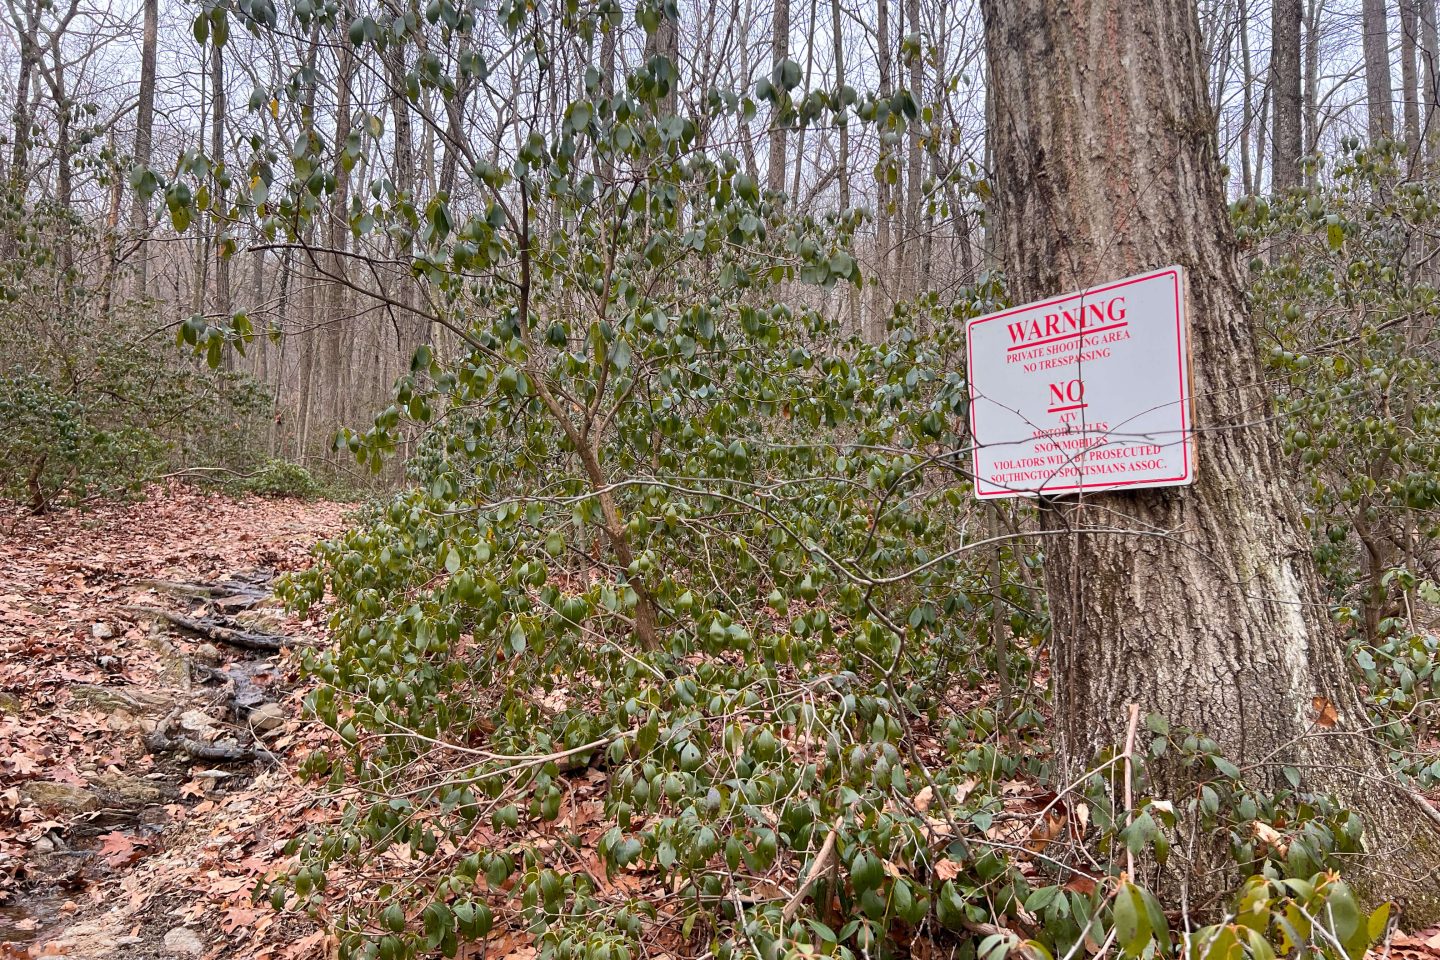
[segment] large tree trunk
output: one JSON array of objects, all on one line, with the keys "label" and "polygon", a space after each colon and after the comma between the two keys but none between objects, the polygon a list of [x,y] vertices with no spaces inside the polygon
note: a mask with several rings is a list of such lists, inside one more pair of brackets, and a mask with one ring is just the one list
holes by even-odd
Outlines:
[{"label": "large tree trunk", "polygon": [[659,100],[658,109],[661,116],[676,115],[678,104],[678,91],[680,84],[679,37],[679,24],[670,16],[662,16],[654,33],[646,36],[645,53],[647,58],[662,56],[669,60],[674,72],[674,79],[667,91]]},{"label": "large tree trunk", "polygon": [[1272,142],[1272,192],[1278,194],[1300,184],[1300,159],[1302,152],[1302,101],[1301,32],[1303,13],[1302,0],[1274,0],[1272,11],[1272,39],[1271,80],[1275,97]]},{"label": "large tree trunk", "polygon": [[[1284,785],[1283,764],[1298,769],[1304,788],[1333,792],[1364,817],[1372,852],[1353,878],[1368,897],[1408,897],[1407,925],[1440,917],[1432,870],[1440,859],[1440,834],[1403,789],[1394,787],[1379,751],[1360,733],[1368,725],[1341,642],[1332,632],[1273,419],[1222,190],[1213,114],[1207,105],[1196,7],[1176,0],[982,0],[991,78],[996,99],[994,178],[998,244],[1014,301],[1025,302],[1176,262],[1187,270],[1199,465],[1194,486],[1043,502],[1047,585],[1053,625],[1056,728],[1061,771],[1073,772],[1106,746],[1122,743],[1129,704],[1210,735],[1258,789]],[[1212,911],[1235,878],[1209,856],[1187,864],[1176,845],[1161,883],[1170,899],[1196,913]],[[1192,774],[1166,756],[1150,762],[1151,787],[1181,802],[1191,795]]]},{"label": "large tree trunk", "polygon": [[1393,111],[1386,0],[1363,0],[1362,17],[1363,48],[1367,94],[1368,128],[1371,140],[1393,137]]}]

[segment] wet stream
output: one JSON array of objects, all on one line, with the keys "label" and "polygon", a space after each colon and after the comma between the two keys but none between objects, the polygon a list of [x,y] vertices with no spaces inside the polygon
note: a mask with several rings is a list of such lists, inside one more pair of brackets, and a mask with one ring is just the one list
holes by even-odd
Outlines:
[{"label": "wet stream", "polygon": [[0,944],[26,944],[36,941],[48,930],[57,925],[63,918],[62,907],[66,898],[50,891],[37,890],[19,896],[15,902],[8,905],[0,905]]}]

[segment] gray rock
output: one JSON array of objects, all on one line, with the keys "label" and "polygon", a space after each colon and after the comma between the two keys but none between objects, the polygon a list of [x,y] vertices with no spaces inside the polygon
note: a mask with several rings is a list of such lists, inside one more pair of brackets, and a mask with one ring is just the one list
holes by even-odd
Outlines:
[{"label": "gray rock", "polygon": [[0,692],[0,714],[19,715],[21,708],[21,703],[20,698],[10,693]]},{"label": "gray rock", "polygon": [[204,944],[195,932],[185,927],[174,927],[166,933],[163,940],[164,948],[170,955],[179,956],[200,956],[204,951]]},{"label": "gray rock", "polygon": [[247,629],[262,633],[277,634],[283,633],[285,623],[279,618],[266,612],[257,610],[250,610],[238,613],[234,616],[234,620]]},{"label": "gray rock", "polygon": [[205,738],[213,737],[218,731],[216,721],[202,710],[187,710],[180,715],[178,722],[180,727],[188,733]]},{"label": "gray rock", "polygon": [[112,805],[122,807],[140,807],[164,802],[170,798],[171,792],[164,789],[162,785],[152,781],[117,773],[100,773],[91,778],[92,784],[109,799],[114,800]]},{"label": "gray rock", "polygon": [[97,810],[101,805],[100,800],[88,789],[57,781],[30,781],[20,786],[20,794],[23,800],[42,809],[73,815]]},{"label": "gray rock", "polygon": [[114,637],[114,630],[108,623],[102,622],[97,622],[92,625],[91,632],[92,637],[97,640],[107,640]]},{"label": "gray rock", "polygon": [[196,647],[193,654],[195,659],[203,663],[214,666],[223,662],[223,654],[213,643],[205,642]]},{"label": "gray rock", "polygon": [[76,707],[106,713],[123,712],[133,714],[164,712],[171,704],[171,699],[163,694],[135,687],[114,687],[84,684],[76,684],[69,688]]},{"label": "gray rock", "polygon": [[275,702],[264,702],[252,709],[248,716],[248,720],[253,729],[259,732],[264,733],[277,730],[284,725],[286,718],[285,711]]}]

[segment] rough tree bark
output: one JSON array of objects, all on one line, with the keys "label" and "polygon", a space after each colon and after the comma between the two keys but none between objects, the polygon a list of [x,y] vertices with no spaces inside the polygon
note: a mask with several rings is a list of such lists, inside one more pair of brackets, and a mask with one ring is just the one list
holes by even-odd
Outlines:
[{"label": "rough tree bark", "polygon": [[[786,130],[780,121],[780,109],[781,99],[777,98],[776,106],[772,113],[769,135],[768,152],[767,185],[770,190],[778,193],[785,189],[786,155]],[[777,67],[789,57],[790,9],[789,0],[776,0],[772,28],[771,63]]]},{"label": "rough tree bark", "polygon": [[1302,0],[1274,0],[1272,11],[1272,36],[1271,81],[1275,97],[1272,140],[1272,192],[1278,194],[1301,183],[1300,159],[1303,151],[1302,128],[1302,102],[1301,33],[1303,13]]},{"label": "rough tree bark", "polygon": [[657,29],[646,37],[645,57],[664,56],[671,64],[676,77],[657,106],[662,117],[676,114],[678,105],[678,90],[680,85],[679,38],[679,25],[672,17],[665,16],[660,19]]},{"label": "rough tree bark", "polygon": [[[1319,36],[1320,17],[1324,6],[1324,0],[1308,0],[1304,45],[1304,69],[1305,153],[1313,153],[1319,148],[1319,61],[1320,57]],[[1313,172],[1310,179],[1314,178]]]},{"label": "rough tree bark", "polygon": [[1372,140],[1392,137],[1394,129],[1387,18],[1386,0],[1363,0],[1362,13],[1362,28],[1368,115],[1368,130]]},{"label": "rough tree bark", "polygon": [[1421,131],[1419,78],[1417,68],[1419,44],[1419,17],[1417,0],[1400,0],[1399,6],[1401,29],[1400,45],[1401,63],[1401,81],[1403,97],[1403,131],[1407,154],[1412,164],[1418,161],[1420,154]]},{"label": "rough tree bark", "polygon": [[[1440,832],[1409,793],[1394,785],[1378,749],[1360,733],[1367,721],[1340,640],[1333,634],[1273,420],[1222,189],[1214,116],[1207,105],[1196,6],[1174,0],[981,0],[994,98],[996,238],[1014,301],[1023,302],[1176,262],[1188,271],[1199,470],[1194,486],[1053,500],[1044,505],[1046,579],[1054,631],[1053,675],[1061,767],[1072,771],[1123,737],[1128,704],[1209,734],[1262,790],[1285,784],[1283,764],[1299,770],[1304,788],[1333,792],[1365,819],[1369,856],[1358,863],[1351,877],[1367,897],[1407,901],[1403,922],[1412,927],[1440,917],[1436,864],[1440,862]],[[1194,914],[1211,910],[1234,878],[1198,862],[1179,869],[1173,851],[1164,887]],[[1183,800],[1187,772],[1162,760],[1149,765],[1155,788]]]}]

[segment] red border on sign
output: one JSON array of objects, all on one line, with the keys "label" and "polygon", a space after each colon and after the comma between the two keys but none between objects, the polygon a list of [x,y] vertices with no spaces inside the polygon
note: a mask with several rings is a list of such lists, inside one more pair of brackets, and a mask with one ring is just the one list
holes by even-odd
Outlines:
[{"label": "red border on sign", "polygon": [[[967,361],[970,399],[969,422],[974,449],[971,454],[976,498],[985,499],[1021,496],[1033,497],[1098,489],[1112,490],[1124,487],[1152,487],[1167,484],[1184,484],[1193,480],[1189,431],[1190,386],[1186,368],[1187,320],[1181,297],[1181,268],[1173,266],[1079,292],[1017,306],[1001,312],[973,319],[966,325]],[[980,477],[980,447],[975,421],[976,402],[972,332],[977,325],[1038,308],[1089,297],[1096,294],[1169,275],[1173,280],[1174,288],[1182,443],[1182,471],[1179,476],[1125,481],[1084,483],[1034,489],[1011,489],[999,487],[992,492],[982,492],[982,484],[989,483]]]}]

